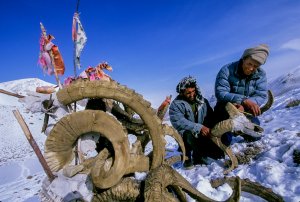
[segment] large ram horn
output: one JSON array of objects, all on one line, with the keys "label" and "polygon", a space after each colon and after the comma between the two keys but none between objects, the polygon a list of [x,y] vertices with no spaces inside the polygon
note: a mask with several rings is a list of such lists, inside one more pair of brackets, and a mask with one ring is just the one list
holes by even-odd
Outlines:
[{"label": "large ram horn", "polygon": [[228,132],[233,131],[234,125],[233,121],[232,119],[228,119],[223,121],[222,121],[216,124],[211,130],[211,132],[212,136],[217,137],[221,138],[220,137],[225,133]]},{"label": "large ram horn", "polygon": [[222,172],[226,175],[227,174],[237,167],[238,167],[238,161],[236,157],[230,148],[231,147],[228,147],[222,143],[221,138],[215,137],[211,137],[211,140],[222,150],[227,154],[231,161],[231,164],[229,168],[223,171],[225,172]]},{"label": "large ram horn", "polygon": [[105,190],[100,193],[97,193],[92,201],[138,201],[136,200],[140,197],[141,191],[141,186],[139,181],[131,178],[129,177],[125,177],[127,178],[122,178],[120,182],[109,189]]},{"label": "large ram horn", "polygon": [[179,147],[181,150],[183,155],[182,156],[182,161],[184,162],[186,157],[185,156],[185,148],[183,140],[180,134],[172,127],[166,124],[163,124],[163,129],[164,135],[169,135],[174,138],[177,143],[178,143]]},{"label": "large ram horn", "polygon": [[[144,123],[141,119],[135,118],[134,118],[132,114],[129,114],[126,110],[121,108],[116,102],[113,102],[113,105],[111,113],[118,119],[129,121],[129,122],[139,124],[144,124]],[[128,109],[128,108],[129,107],[125,108]]]},{"label": "large ram horn", "polygon": [[[267,111],[272,105],[274,101],[274,97],[271,91],[269,90],[267,91],[268,95],[268,99],[265,105],[260,108],[261,114]],[[226,105],[226,109],[228,112],[230,117],[234,117],[236,115],[240,114],[239,110],[232,104],[229,101]]]},{"label": "large ram horn", "polygon": [[146,179],[145,184],[145,192],[144,190],[145,201],[157,202],[166,201],[175,201],[173,196],[167,193],[166,191],[167,186],[178,186],[182,188],[183,188],[183,190],[188,192],[191,196],[192,197],[201,201],[211,201],[211,199],[207,197],[195,188],[183,177],[177,172],[169,166],[165,164],[164,164],[159,167],[150,171]]},{"label": "large ram horn", "polygon": [[[104,173],[107,172],[108,168],[110,168],[112,164],[112,159],[109,155],[109,151],[105,148],[104,149],[100,151],[96,157],[92,157],[88,159],[85,160],[85,161],[78,165],[69,165],[64,167],[63,170],[63,174],[68,177],[71,177],[80,172],[80,173],[91,174],[92,170],[95,169],[97,170],[93,172],[98,172],[91,175],[95,175],[93,176],[97,178],[97,173]],[[128,166],[125,171],[124,175],[131,174],[135,172],[147,172],[150,170],[149,157],[143,155],[138,153],[134,153],[130,152],[130,157]],[[101,171],[98,170],[103,170]]]},{"label": "large ram horn", "polygon": [[253,182],[248,179],[241,179],[238,177],[230,177],[226,178],[221,178],[210,181],[213,188],[219,187],[219,186],[225,184],[223,183],[228,183],[232,188],[235,191],[234,184],[237,178],[240,179],[241,183],[241,191],[250,193],[258,196],[270,202],[282,202],[284,201],[282,197],[279,195],[273,192],[272,189],[268,188],[265,187],[255,182]]},{"label": "large ram horn", "polygon": [[132,90],[128,89],[126,86],[122,86],[117,83],[113,81],[108,82],[99,80],[94,81],[82,80],[77,80],[70,85],[64,88],[57,92],[57,98],[63,105],[67,105],[76,101],[87,98],[103,98],[112,99],[116,101],[120,102],[128,106],[139,115],[144,122],[148,129],[151,137],[153,148],[153,157],[151,163],[151,168],[154,168],[162,164],[164,157],[164,151],[160,148],[164,148],[164,140],[162,128],[161,124],[161,120],[156,116],[155,110],[151,107],[151,103],[150,103],[143,99],[143,97]]},{"label": "large ram horn", "polygon": [[260,108],[261,112],[261,114],[265,112],[269,109],[270,109],[274,101],[274,97],[272,92],[269,90],[268,91],[268,100],[266,104]]},{"label": "large ram horn", "polygon": [[[211,135],[212,133],[211,139],[216,145],[228,155],[231,161],[231,165],[228,169],[224,171],[224,174],[228,174],[231,170],[235,169],[238,165],[238,163],[237,159],[230,148],[222,143],[221,138],[221,137],[224,133],[229,132],[233,130],[234,124],[232,120],[231,119],[227,119],[216,124],[211,130]],[[226,106],[229,110],[228,112],[236,111],[235,110],[236,108],[230,103],[229,102]]]},{"label": "large ram horn", "polygon": [[58,171],[66,165],[70,163],[73,158],[73,147],[79,137],[84,134],[91,132],[96,132],[106,137],[112,144],[115,153],[113,165],[110,170],[108,170],[103,173],[92,172],[92,175],[95,185],[100,188],[107,188],[112,186],[118,182],[124,174],[129,163],[129,143],[127,135],[124,133],[122,125],[113,117],[103,111],[93,110],[85,110],[83,111],[76,112],[62,118],[56,124],[47,137],[45,145],[45,158],[49,166],[52,171]]},{"label": "large ram horn", "polygon": [[227,112],[228,112],[230,118],[232,118],[241,114],[241,113],[232,103],[228,102],[225,107]]},{"label": "large ram horn", "polygon": [[143,134],[139,135],[136,135],[138,141],[139,140],[141,143],[142,149],[144,152],[147,145],[150,141],[151,139],[150,140],[150,135],[148,130],[143,131]]},{"label": "large ram horn", "polygon": [[183,155],[175,155],[177,156],[172,156],[168,158],[166,158],[164,162],[165,162],[165,164],[172,166],[174,164],[180,161],[184,161],[181,159],[183,159]]},{"label": "large ram horn", "polygon": [[[145,184],[145,192],[144,190],[145,201],[157,202],[166,201],[177,201],[174,195],[169,194],[167,191],[167,187],[172,189],[176,194],[176,196],[180,198],[180,201],[187,201],[182,191],[186,192],[193,198],[198,201],[205,201],[213,202],[216,201],[206,196],[200,192],[187,181],[187,180],[171,167],[165,164],[164,164],[159,167],[150,171],[146,179]],[[236,192],[234,191],[232,195],[225,201],[238,201],[241,192]],[[236,183],[235,189],[238,190],[238,183]]]},{"label": "large ram horn", "polygon": [[148,171],[150,170],[150,166],[149,161],[150,163],[149,157],[145,156],[143,150],[141,143],[139,140],[136,140],[136,142],[132,144],[132,146],[130,152],[130,161],[129,166],[127,169],[126,174],[128,174],[136,172],[143,172]]}]

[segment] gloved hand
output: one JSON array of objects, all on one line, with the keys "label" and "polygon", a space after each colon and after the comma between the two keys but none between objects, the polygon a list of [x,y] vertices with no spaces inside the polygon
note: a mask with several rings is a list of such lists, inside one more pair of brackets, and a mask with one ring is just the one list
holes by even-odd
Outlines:
[{"label": "gloved hand", "polygon": [[200,134],[205,137],[209,137],[210,135],[210,131],[211,133],[210,128],[207,127],[203,125],[200,131]]},{"label": "gloved hand", "polygon": [[245,99],[242,103],[243,106],[248,110],[255,116],[257,116],[261,114],[260,107],[255,103],[249,99]]}]

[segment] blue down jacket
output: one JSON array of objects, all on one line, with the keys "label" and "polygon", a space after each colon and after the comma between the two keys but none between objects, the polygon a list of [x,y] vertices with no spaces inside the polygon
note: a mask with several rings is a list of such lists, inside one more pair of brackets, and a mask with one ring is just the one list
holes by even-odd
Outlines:
[{"label": "blue down jacket", "polygon": [[207,100],[208,99],[203,98],[199,104],[198,102],[198,120],[199,121],[195,122],[195,118],[192,109],[190,105],[187,101],[183,100],[181,96],[177,96],[173,101],[170,106],[169,110],[169,114],[171,123],[176,130],[177,130],[182,136],[185,131],[189,131],[197,138],[203,125],[204,125],[209,128],[213,126],[214,122],[213,121],[213,111]]},{"label": "blue down jacket", "polygon": [[261,68],[258,68],[255,73],[249,76],[243,76],[238,72],[242,71],[241,69],[241,61],[237,61],[223,66],[217,75],[215,85],[215,95],[218,102],[226,103],[228,102],[241,104],[244,99],[249,99],[254,102],[260,106],[266,101],[267,95],[267,80],[265,71]]}]

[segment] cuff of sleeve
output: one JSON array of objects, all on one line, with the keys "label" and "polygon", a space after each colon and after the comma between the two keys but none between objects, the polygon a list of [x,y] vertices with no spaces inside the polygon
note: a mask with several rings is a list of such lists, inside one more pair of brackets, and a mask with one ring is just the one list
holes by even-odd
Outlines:
[{"label": "cuff of sleeve", "polygon": [[249,98],[245,96],[246,97],[244,97],[241,99],[241,103],[237,103],[240,104],[242,105],[245,100]]},{"label": "cuff of sleeve", "polygon": [[192,132],[194,136],[194,137],[198,138],[198,136],[202,127],[202,125],[198,123],[196,124],[195,125]]}]

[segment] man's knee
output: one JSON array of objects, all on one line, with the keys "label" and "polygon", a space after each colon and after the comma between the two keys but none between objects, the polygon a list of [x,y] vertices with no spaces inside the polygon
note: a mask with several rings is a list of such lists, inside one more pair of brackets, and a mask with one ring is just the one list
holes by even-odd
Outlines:
[{"label": "man's knee", "polygon": [[186,144],[190,146],[195,145],[196,141],[196,139],[193,134],[193,133],[189,131],[185,131],[183,135],[183,140],[185,143]]}]

